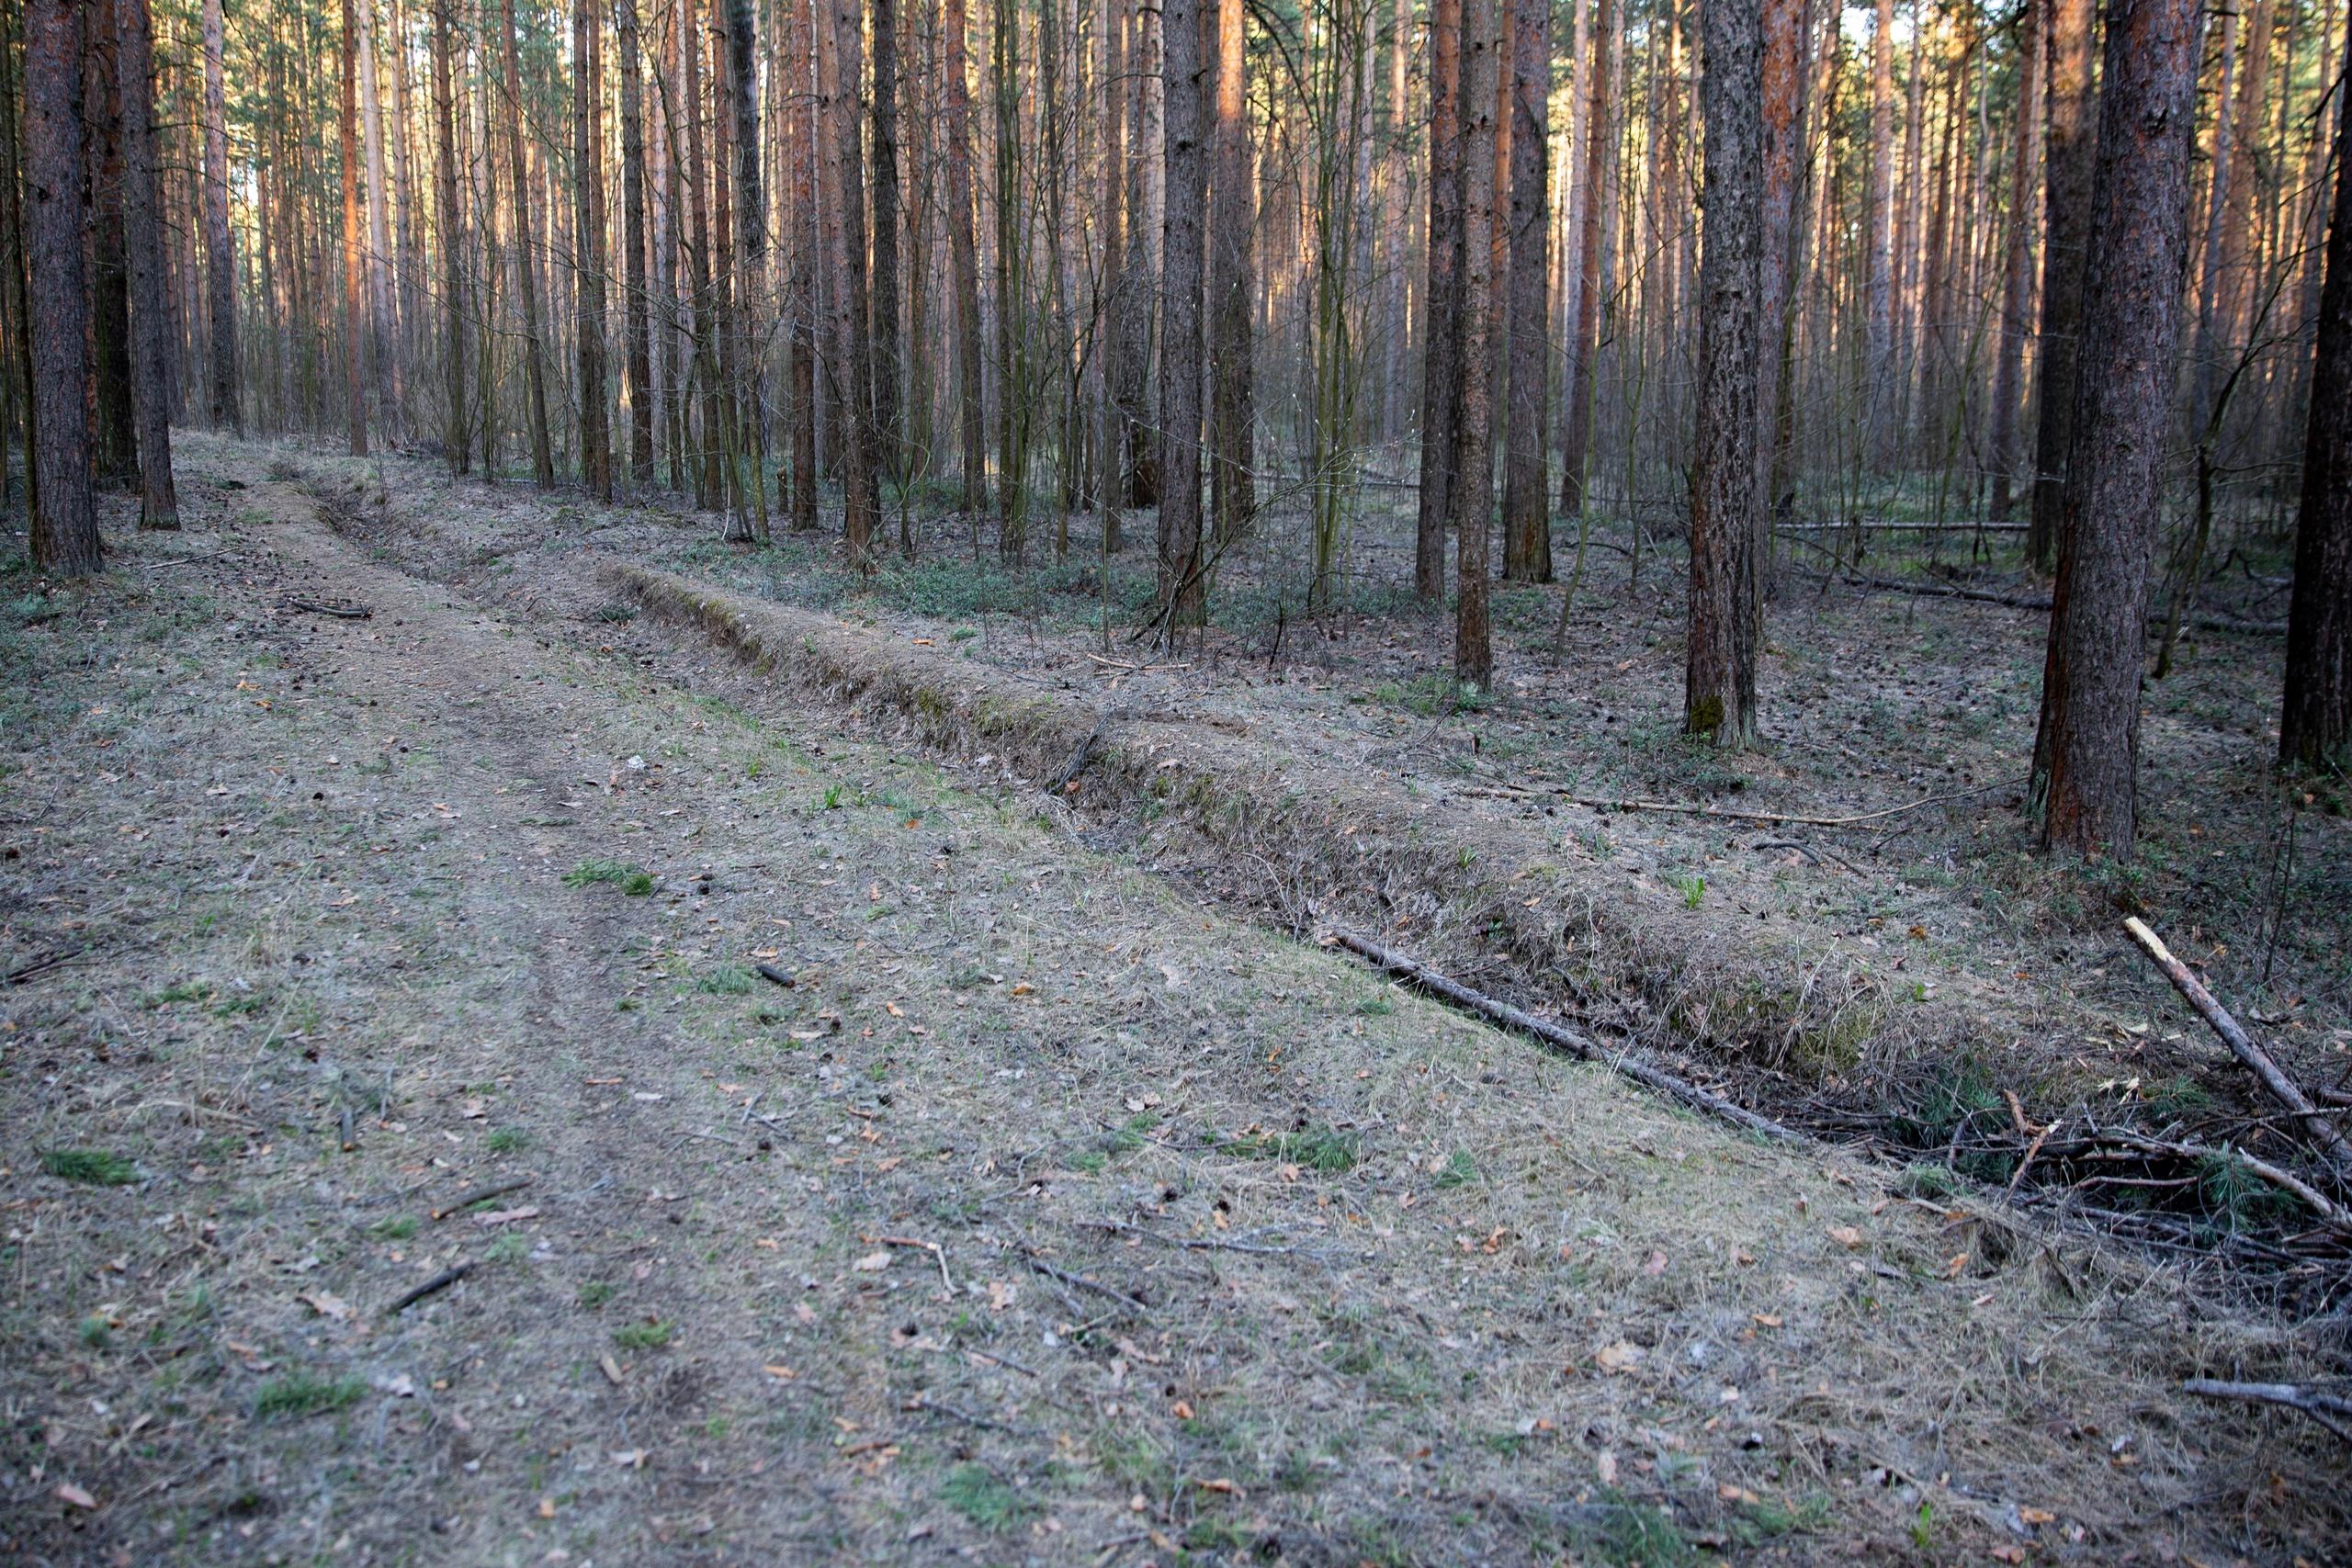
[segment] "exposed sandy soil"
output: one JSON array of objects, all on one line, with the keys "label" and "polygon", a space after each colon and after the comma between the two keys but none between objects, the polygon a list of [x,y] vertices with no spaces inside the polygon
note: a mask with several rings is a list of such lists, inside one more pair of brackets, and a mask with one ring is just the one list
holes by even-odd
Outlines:
[{"label": "exposed sandy soil", "polygon": [[[1343,955],[1237,919],[1073,832],[1031,785],[797,702],[684,631],[609,620],[582,540],[686,536],[515,495],[550,545],[507,581],[499,558],[441,563],[468,597],[333,533],[261,449],[190,437],[182,456],[190,532],[165,539],[116,528],[105,581],[48,593],[12,577],[0,787],[0,973],[64,959],[0,991],[0,1197],[6,1204],[0,1540],[22,1562],[1674,1562],[1709,1552],[1796,1560],[2327,1561],[2352,1529],[2337,1454],[2292,1416],[2188,1401],[2180,1377],[2295,1375],[2324,1363],[2312,1332],[2222,1306],[2167,1270],[1889,1187],[1890,1168],[1829,1150],[1757,1145],[1381,981]],[[280,608],[285,594],[371,607],[365,621]],[[462,1262],[469,1274],[399,1314],[401,1294]],[[422,465],[392,467],[408,505],[435,494]],[[470,1191],[531,1183],[436,1218]]]}]

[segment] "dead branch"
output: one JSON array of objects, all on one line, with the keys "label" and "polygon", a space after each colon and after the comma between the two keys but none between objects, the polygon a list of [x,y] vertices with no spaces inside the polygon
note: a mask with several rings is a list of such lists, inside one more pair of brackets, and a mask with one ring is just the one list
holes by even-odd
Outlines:
[{"label": "dead branch", "polygon": [[2294,1174],[2236,1147],[2154,1138],[2120,1130],[2100,1130],[2088,1134],[2090,1141],[2112,1144],[2143,1151],[2194,1160],[2213,1160],[2239,1165],[2254,1175],[2300,1200],[2327,1224],[2352,1233],[2352,1215]]},{"label": "dead branch", "polygon": [[2352,1147],[2326,1116],[2269,1055],[2253,1042],[2245,1030],[2187,965],[2175,956],[2153,930],[2136,916],[2125,920],[2125,928],[2170,982],[2223,1041],[2234,1056],[2261,1080],[2271,1095],[2303,1122],[2311,1135],[2326,1153],[2340,1177],[2352,1178]]},{"label": "dead branch", "polygon": [[462,1211],[477,1202],[520,1190],[532,1184],[536,1176],[526,1176],[470,1190],[447,1204],[436,1207],[431,1211],[431,1217],[437,1221]]},{"label": "dead branch", "polygon": [[1082,1220],[1076,1222],[1080,1227],[1143,1237],[1165,1247],[1192,1250],[1215,1250],[1268,1256],[1292,1256],[1299,1251],[1295,1247],[1271,1247],[1210,1237],[1173,1237],[1126,1222],[1106,1220]]},{"label": "dead branch", "polygon": [[1534,1036],[1580,1058],[1599,1062],[1648,1088],[1758,1134],[1776,1139],[1794,1139],[1798,1134],[1780,1123],[1737,1105],[1717,1094],[1664,1070],[1627,1052],[1609,1051],[1589,1036],[1550,1022],[1464,986],[1403,954],[1345,929],[1333,927],[1331,939],[1385,970],[1405,976],[1425,989],[1489,1019]]},{"label": "dead branch", "polygon": [[2352,1445],[2352,1398],[2305,1384],[2240,1382],[2199,1378],[2186,1380],[2181,1386],[2185,1393],[2217,1400],[2275,1404],[2298,1410],[2315,1420],[2342,1440]]},{"label": "dead branch", "polygon": [[1119,1303],[1141,1315],[1148,1315],[1151,1310],[1148,1304],[1136,1297],[1083,1275],[1062,1269],[1046,1262],[1033,1253],[1023,1253],[1024,1260],[1032,1269],[1048,1278],[1068,1285],[1090,1291]]},{"label": "dead branch", "polygon": [[475,1266],[474,1261],[469,1260],[458,1264],[409,1291],[390,1303],[386,1310],[386,1316],[396,1314],[412,1305],[447,1288],[468,1275]]},{"label": "dead branch", "polygon": [[913,1238],[892,1236],[882,1236],[876,1238],[882,1245],[908,1248],[926,1250],[932,1253],[936,1260],[948,1298],[952,1300],[955,1294],[955,1288],[949,1273],[944,1248],[940,1244]]},{"label": "dead branch", "polygon": [[761,976],[785,988],[794,988],[797,979],[793,974],[765,963],[756,963],[753,967]]},{"label": "dead branch", "polygon": [[1847,827],[1887,818],[1935,805],[1952,803],[2028,782],[2021,776],[1946,795],[1926,797],[1914,802],[1864,813],[1836,817],[1809,816],[1721,808],[1710,806],[1677,802],[1581,796],[1564,791],[1554,792],[1574,804],[1600,810],[1666,812],[1770,824],[1829,828]]},{"label": "dead branch", "polygon": [[329,603],[288,595],[279,598],[278,608],[310,613],[343,619],[372,619],[373,608],[363,604]]}]

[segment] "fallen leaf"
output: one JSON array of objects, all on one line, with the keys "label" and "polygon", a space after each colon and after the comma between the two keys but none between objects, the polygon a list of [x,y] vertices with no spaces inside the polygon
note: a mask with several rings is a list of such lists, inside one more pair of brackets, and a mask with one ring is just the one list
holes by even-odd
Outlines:
[{"label": "fallen leaf", "polygon": [[625,1382],[625,1374],[610,1352],[600,1353],[599,1361],[600,1369],[610,1383],[617,1387]]},{"label": "fallen leaf", "polygon": [[310,1306],[321,1315],[338,1320],[349,1319],[355,1311],[347,1303],[326,1291],[299,1293],[296,1299]]},{"label": "fallen leaf", "polygon": [[1602,1368],[1612,1372],[1623,1371],[1639,1365],[1645,1356],[1645,1351],[1640,1347],[1622,1339],[1601,1348],[1596,1355],[1596,1359]]},{"label": "fallen leaf", "polygon": [[1239,1490],[1234,1482],[1226,1478],[1196,1479],[1195,1484],[1200,1490],[1227,1495],[1238,1495]]},{"label": "fallen leaf", "polygon": [[58,1497],[68,1504],[87,1510],[95,1510],[98,1505],[93,1495],[85,1489],[71,1483],[58,1485],[55,1494]]},{"label": "fallen leaf", "polygon": [[1752,1321],[1759,1326],[1777,1329],[1783,1325],[1784,1319],[1777,1314],[1751,1314]]},{"label": "fallen leaf", "polygon": [[887,1249],[872,1253],[859,1258],[853,1264],[856,1271],[877,1272],[888,1269],[891,1262],[891,1255]]},{"label": "fallen leaf", "polygon": [[1848,1250],[1857,1249],[1863,1245],[1863,1235],[1858,1228],[1850,1226],[1831,1227],[1828,1233],[1830,1238]]},{"label": "fallen leaf", "polygon": [[532,1218],[537,1217],[540,1212],[536,1205],[526,1205],[512,1210],[492,1212],[476,1216],[476,1224],[487,1228],[493,1227]]}]

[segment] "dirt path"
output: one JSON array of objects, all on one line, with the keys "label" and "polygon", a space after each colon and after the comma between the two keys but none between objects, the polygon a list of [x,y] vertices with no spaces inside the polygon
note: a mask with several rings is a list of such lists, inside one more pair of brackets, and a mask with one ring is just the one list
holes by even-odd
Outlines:
[{"label": "dirt path", "polygon": [[[0,992],[6,1211],[0,1546],[21,1562],[754,1562],[852,1561],[1682,1562],[1700,1552],[1891,1560],[2326,1555],[2346,1522],[2321,1450],[2284,1419],[2186,1405],[2172,1382],[2278,1365],[2285,1336],[2201,1314],[2175,1280],[2043,1247],[1832,1158],[1753,1145],[1383,984],[1343,956],[1227,921],[1072,840],[995,768],[926,761],[823,712],[790,712],[718,654],[618,621],[500,618],[366,558],[248,451],[197,442],[185,485],[199,531],[165,542],[123,535],[106,585],[10,609],[0,969],[65,959]],[[361,621],[275,608],[284,593],[372,607]],[[468,1263],[465,1278],[394,1314],[402,1292]],[[472,1190],[530,1182],[437,1218]]]}]

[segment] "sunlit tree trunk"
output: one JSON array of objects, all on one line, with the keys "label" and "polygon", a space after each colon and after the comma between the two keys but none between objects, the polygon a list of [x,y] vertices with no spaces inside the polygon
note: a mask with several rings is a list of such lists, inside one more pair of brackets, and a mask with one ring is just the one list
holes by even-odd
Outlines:
[{"label": "sunlit tree trunk", "polygon": [[1444,597],[1444,529],[1453,512],[1449,492],[1455,457],[1455,422],[1463,376],[1458,334],[1461,313],[1458,280],[1463,254],[1463,155],[1459,145],[1462,94],[1463,0],[1430,0],[1429,73],[1430,85],[1428,218],[1421,335],[1424,346],[1416,541],[1415,591],[1424,605],[1436,606]]},{"label": "sunlit tree trunk", "polygon": [[965,0],[945,0],[944,12],[948,221],[956,319],[956,349],[964,510],[971,516],[975,536],[987,508],[986,434],[972,165],[972,146]]},{"label": "sunlit tree trunk", "polygon": [[2034,197],[2038,190],[2041,85],[2041,39],[2048,0],[2026,0],[2018,22],[2017,110],[2012,137],[2009,209],[2007,217],[1998,354],[1992,400],[1990,515],[1996,520],[2007,520],[2013,511],[2013,487],[2019,457],[2018,442],[2024,347],[2030,325]]},{"label": "sunlit tree trunk", "polygon": [[366,377],[364,280],[358,181],[359,161],[356,118],[356,22],[354,0],[342,0],[341,66],[339,116],[344,271],[343,344],[345,360],[346,417],[350,451],[363,457],[368,452]]},{"label": "sunlit tree trunk", "polygon": [[653,380],[650,312],[650,284],[648,276],[645,159],[646,144],[643,129],[642,66],[638,0],[613,0],[619,62],[623,178],[623,217],[621,238],[624,253],[625,324],[628,387],[630,409],[629,480],[640,491],[653,483],[655,422],[659,399]]},{"label": "sunlit tree trunk", "polygon": [[876,456],[883,473],[898,483],[905,478],[900,322],[902,282],[899,261],[900,193],[898,111],[899,58],[897,0],[873,0],[872,159],[872,218],[871,369]]},{"label": "sunlit tree trunk", "polygon": [[1577,200],[1579,233],[1576,236],[1574,264],[1578,273],[1577,309],[1567,348],[1560,503],[1563,513],[1582,518],[1588,504],[1587,478],[1593,423],[1597,335],[1603,292],[1601,267],[1608,175],[1615,139],[1611,131],[1611,72],[1603,62],[1617,30],[1616,0],[1597,0],[1590,59],[1583,64],[1592,77],[1586,114],[1585,152]]},{"label": "sunlit tree trunk", "polygon": [[1255,216],[1255,173],[1250,153],[1246,72],[1245,0],[1205,0],[1216,43],[1211,161],[1209,367],[1212,385],[1210,425],[1214,456],[1214,507],[1216,543],[1221,549],[1244,534],[1254,513],[1254,400],[1251,322],[1257,302],[1250,249]]},{"label": "sunlit tree trunk", "polygon": [[1461,367],[1451,477],[1447,482],[1448,509],[1457,542],[1457,587],[1454,665],[1457,681],[1482,690],[1492,684],[1492,653],[1489,623],[1489,544],[1493,523],[1491,328],[1496,276],[1494,236],[1497,215],[1496,156],[1499,82],[1497,0],[1461,0],[1457,114],[1462,235],[1453,352]]},{"label": "sunlit tree trunk", "polygon": [[545,368],[532,216],[531,180],[522,130],[521,95],[523,90],[514,25],[514,0],[502,0],[502,48],[504,74],[504,113],[516,255],[515,270],[523,315],[523,336],[529,426],[535,479],[543,489],[554,486],[555,474],[548,419]]},{"label": "sunlit tree trunk", "polygon": [[2128,858],[2135,837],[2137,751],[2149,574],[2157,527],[2181,320],[2198,59],[2198,0],[2109,0],[2097,159],[2093,181],[2070,479],[2050,625],[2032,788],[2046,849]]},{"label": "sunlit tree trunk", "polygon": [[574,265],[574,328],[582,485],[598,500],[610,501],[613,490],[605,337],[605,206],[603,179],[601,0],[573,0],[572,161],[575,201]]},{"label": "sunlit tree trunk", "polygon": [[1507,423],[1502,518],[1505,541],[1504,577],[1513,581],[1544,582],[1553,579],[1547,476],[1549,348],[1547,338],[1551,221],[1549,197],[1549,87],[1552,63],[1550,0],[1506,0],[1515,10],[1509,100],[1513,117],[1510,140]]},{"label": "sunlit tree trunk", "polygon": [[1877,0],[1871,43],[1868,177],[1865,206],[1866,292],[1866,340],[1863,397],[1871,463],[1883,468],[1892,458],[1894,434],[1894,164],[1893,0]]}]

